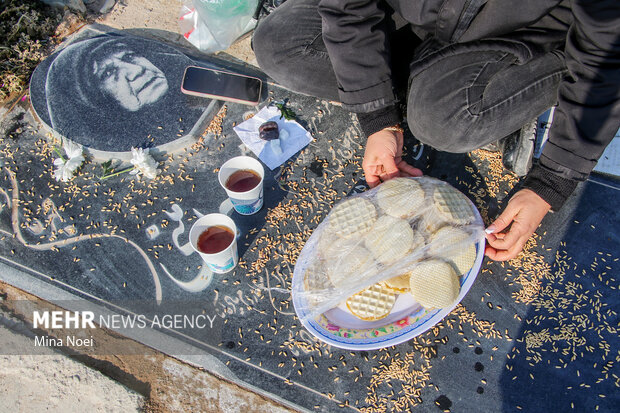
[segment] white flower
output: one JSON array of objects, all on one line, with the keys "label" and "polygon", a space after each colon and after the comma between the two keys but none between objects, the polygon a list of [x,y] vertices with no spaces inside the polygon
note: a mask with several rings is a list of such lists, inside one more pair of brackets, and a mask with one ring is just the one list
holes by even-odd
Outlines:
[{"label": "white flower", "polygon": [[84,159],[82,145],[73,142],[69,140],[64,139],[63,142],[63,149],[64,149],[67,156],[70,160],[73,158],[79,158]]},{"label": "white flower", "polygon": [[68,182],[73,176],[73,171],[69,171],[66,167],[65,169],[66,161],[61,158],[57,158],[53,162],[57,169],[54,172],[54,178],[58,181]]},{"label": "white flower", "polygon": [[64,149],[68,159],[58,158],[53,162],[56,167],[54,174],[55,180],[60,181],[67,182],[71,180],[76,170],[81,166],[85,159],[83,153],[82,146],[71,141],[63,139],[63,149]]},{"label": "white flower", "polygon": [[140,173],[146,177],[152,179],[156,177],[158,173],[158,169],[157,168],[158,164],[153,157],[149,155],[149,149],[137,148],[132,148],[132,158],[130,162],[134,165],[135,169],[130,172],[132,174],[136,174]]}]

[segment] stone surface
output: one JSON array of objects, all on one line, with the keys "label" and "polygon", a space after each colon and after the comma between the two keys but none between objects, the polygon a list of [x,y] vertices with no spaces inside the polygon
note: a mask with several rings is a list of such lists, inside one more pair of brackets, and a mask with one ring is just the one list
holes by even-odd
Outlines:
[{"label": "stone surface", "polygon": [[[226,322],[219,343],[211,348],[192,340],[199,352],[217,357],[239,384],[258,386],[263,393],[311,411],[381,411],[434,410],[469,411],[615,411],[617,389],[613,369],[619,346],[617,335],[618,316],[617,279],[620,247],[617,182],[595,176],[583,184],[560,212],[548,216],[520,257],[507,263],[485,262],[476,282],[459,307],[429,332],[400,345],[382,350],[354,352],[336,349],[319,342],[304,329],[295,316],[288,293],[294,261],[304,243],[334,203],[347,194],[365,189],[360,166],[363,140],[353,118],[331,103],[296,95],[269,84],[269,99],[287,98],[300,119],[317,140],[266,178],[265,208],[253,217],[232,216],[244,232],[240,241],[241,264],[234,272],[214,278],[204,291],[189,293],[167,277],[166,271],[182,281],[190,281],[200,274],[200,258],[183,253],[190,225],[198,213],[215,212],[226,196],[217,184],[216,171],[223,160],[244,152],[231,128],[245,117],[248,108],[229,104],[221,135],[206,135],[187,151],[160,159],[165,173],[154,181],[145,183],[123,176],[100,183],[94,180],[99,166],[88,163],[71,184],[56,184],[50,176],[53,154],[40,133],[30,128],[16,138],[2,139],[5,171],[0,181],[2,194],[0,257],[3,262],[23,272],[20,282],[29,281],[38,295],[48,292],[33,281],[102,302],[119,299],[129,303],[137,298],[154,301],[157,297],[156,279],[160,282],[162,299],[202,302],[205,308],[213,309]],[[488,224],[504,207],[518,180],[501,168],[501,159],[495,154],[482,152],[454,155],[422,150],[411,139],[406,142],[406,157],[427,174],[449,181],[472,199]],[[19,121],[36,125],[26,113]]]},{"label": "stone surface", "polygon": [[[422,409],[451,406],[453,411],[513,409],[516,405],[529,408],[574,409],[613,411],[614,382],[600,370],[617,356],[616,314],[605,310],[618,307],[613,276],[618,273],[618,184],[596,176],[583,185],[561,212],[549,216],[521,257],[506,264],[485,262],[481,273],[460,306],[434,329],[401,345],[377,351],[346,351],[327,346],[310,335],[296,318],[288,294],[294,262],[306,239],[338,200],[350,193],[366,189],[361,176],[362,137],[351,115],[328,102],[294,94],[268,84],[268,98],[274,100],[289,99],[289,105],[316,140],[280,168],[265,175],[265,208],[249,218],[232,214],[242,233],[239,244],[241,263],[232,273],[215,276],[202,292],[186,292],[166,274],[187,282],[201,274],[201,258],[186,250],[188,228],[200,213],[216,212],[226,195],[217,182],[217,169],[225,159],[247,152],[231,128],[248,115],[246,106],[228,104],[220,134],[206,134],[190,149],[161,159],[162,175],[150,182],[123,175],[98,183],[99,164],[87,163],[70,184],[55,183],[50,174],[53,155],[42,136],[30,128],[15,140],[4,140],[5,171],[0,184],[4,204],[0,216],[2,261],[25,272],[24,276],[100,302],[113,302],[130,310],[136,299],[167,302],[184,301],[217,315],[225,325],[215,345],[195,331],[187,331],[194,356],[203,354],[216,357],[238,384],[259,387],[262,393],[307,410],[330,411],[349,405],[356,408],[403,410],[421,404]],[[517,179],[501,168],[499,155],[485,152],[455,155],[422,150],[409,137],[406,147],[406,158],[432,176],[449,181],[473,200],[487,222],[503,208]],[[545,377],[553,377],[557,398],[542,394]],[[585,378],[591,387],[577,393],[559,389],[578,388]],[[570,319],[561,317],[565,305],[573,309]],[[609,353],[598,344],[602,340],[610,345]],[[20,122],[33,122],[26,112]],[[46,294],[45,287],[34,293]]]},{"label": "stone surface", "polygon": [[33,74],[30,87],[32,105],[39,119],[58,135],[83,145],[100,157],[113,157],[116,153],[129,152],[132,147],[154,147],[164,151],[173,150],[189,144],[202,133],[216,110],[216,104],[212,100],[186,95],[181,92],[181,83],[185,68],[191,65],[202,65],[176,49],[161,42],[119,33],[105,32],[95,29],[88,29],[81,32],[68,44],[41,63]]}]

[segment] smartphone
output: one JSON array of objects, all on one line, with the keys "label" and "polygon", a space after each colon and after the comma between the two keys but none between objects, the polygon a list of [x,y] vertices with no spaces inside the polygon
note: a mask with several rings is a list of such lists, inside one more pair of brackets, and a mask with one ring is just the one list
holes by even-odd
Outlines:
[{"label": "smartphone", "polygon": [[195,66],[190,66],[186,68],[183,79],[181,89],[183,93],[190,95],[198,96],[256,106],[259,102],[261,93],[262,83],[260,79],[254,77]]}]

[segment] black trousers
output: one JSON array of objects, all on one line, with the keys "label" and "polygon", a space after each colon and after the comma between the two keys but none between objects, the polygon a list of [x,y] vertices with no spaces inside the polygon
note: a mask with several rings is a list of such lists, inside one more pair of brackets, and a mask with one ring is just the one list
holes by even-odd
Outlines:
[{"label": "black trousers", "polygon": [[[562,50],[565,34],[555,28],[549,31],[549,36],[538,37],[540,44],[536,44],[527,30],[509,38],[480,39],[463,43],[441,44],[430,38],[421,44],[402,32],[411,28],[405,27],[391,35],[392,56],[400,56],[400,61],[395,61],[392,70],[397,92],[406,104],[406,119],[409,127],[417,139],[439,150],[451,152],[469,152],[512,133],[556,103],[559,83],[567,72]],[[317,10],[318,0],[288,0],[261,22],[254,33],[253,46],[259,65],[266,73],[283,86],[296,92],[338,101],[337,79],[321,34],[321,19]],[[542,20],[531,30],[539,35],[546,24]]]}]

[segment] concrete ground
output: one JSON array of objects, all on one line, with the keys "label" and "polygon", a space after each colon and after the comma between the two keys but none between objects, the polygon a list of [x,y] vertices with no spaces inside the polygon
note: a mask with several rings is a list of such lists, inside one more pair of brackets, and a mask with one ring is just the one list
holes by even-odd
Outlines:
[{"label": "concrete ground", "polygon": [[[292,411],[275,402],[235,384],[130,340],[102,329],[92,330],[96,342],[105,342],[114,348],[126,348],[130,354],[98,355],[69,355],[40,347],[42,355],[8,355],[0,353],[0,412],[14,411],[19,412],[47,411],[70,412],[130,412],[135,411],[158,412],[260,412],[283,413]],[[32,348],[32,311],[55,310],[61,309],[5,283],[0,283],[0,349],[13,348],[23,342],[25,348]],[[53,331],[43,329],[46,333],[53,335]]]},{"label": "concrete ground", "polygon": [[[43,355],[0,355],[0,411],[30,412],[35,411],[90,412],[121,412],[142,411],[157,412],[190,411],[213,412],[286,412],[290,410],[253,392],[199,369],[147,348],[143,348],[137,353],[146,355],[112,356],[72,356],[48,349]],[[150,29],[150,34],[163,39],[188,44],[180,34],[177,21],[182,2],[178,0],[119,0],[110,12],[96,18],[96,22],[119,29]],[[49,304],[16,288],[0,283],[0,345],[3,349],[8,344],[26,343],[32,333],[28,319],[32,314],[32,308],[49,308]],[[225,52],[250,64],[256,65],[247,36]],[[78,19],[68,13],[65,24],[69,31],[79,29]],[[13,308],[7,303],[19,299],[28,301],[32,307],[28,309]],[[106,336],[106,341],[119,338]]]},{"label": "concrete ground", "polygon": [[[180,34],[178,19],[183,2],[182,0],[119,0],[114,8],[108,13],[98,18],[96,22],[118,29],[150,29],[152,35],[154,30],[166,40],[189,44]],[[250,36],[241,36],[243,37],[223,52],[252,65],[257,66],[256,60],[250,46]]]},{"label": "concrete ground", "polygon": [[[93,412],[131,412],[142,411],[145,400],[144,396],[111,379],[100,372],[47,347],[42,347],[42,355],[0,355],[0,411],[6,412],[11,411],[23,412],[44,411],[60,411],[68,413]],[[25,335],[0,325],[0,348],[28,347],[32,344]],[[10,315],[0,311],[0,317],[10,320]]]}]

